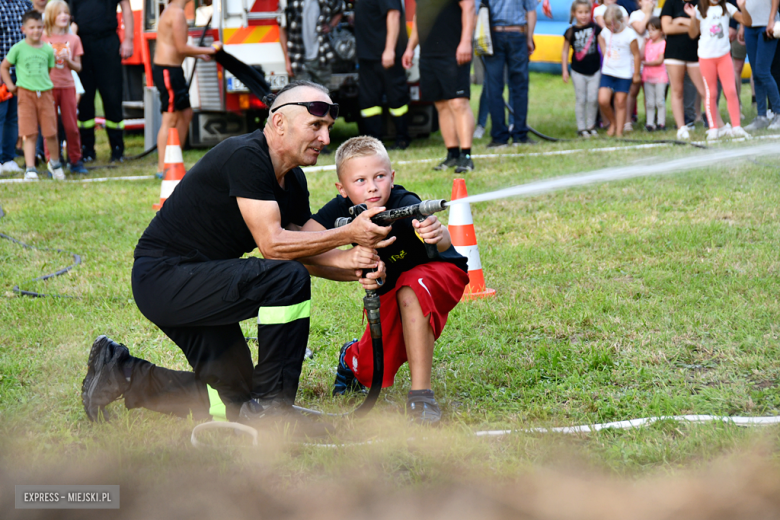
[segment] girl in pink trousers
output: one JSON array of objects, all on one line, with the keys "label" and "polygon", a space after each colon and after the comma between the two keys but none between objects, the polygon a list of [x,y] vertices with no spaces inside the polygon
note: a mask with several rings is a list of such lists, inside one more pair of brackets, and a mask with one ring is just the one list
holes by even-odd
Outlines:
[{"label": "girl in pink trousers", "polygon": [[[739,100],[737,96],[733,64],[731,56],[731,45],[729,39],[729,20],[732,16],[739,23],[749,25],[753,22],[745,7],[746,0],[736,0],[740,10],[723,0],[700,0],[698,9],[689,3],[684,6],[685,13],[691,18],[688,34],[692,39],[701,34],[698,45],[699,64],[705,87],[705,107],[709,125],[707,139],[712,140],[727,136],[750,138],[749,134],[741,127]],[[718,129],[718,114],[717,97],[718,80],[719,78],[726,98],[732,128],[726,125]]]}]

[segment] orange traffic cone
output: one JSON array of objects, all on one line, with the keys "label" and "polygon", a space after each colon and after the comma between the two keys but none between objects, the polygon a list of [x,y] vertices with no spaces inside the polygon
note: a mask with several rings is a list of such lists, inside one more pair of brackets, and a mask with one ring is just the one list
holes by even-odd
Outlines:
[{"label": "orange traffic cone", "polygon": [[[469,283],[465,290],[461,300],[470,300],[495,296],[495,289],[486,288],[470,207],[468,203],[461,204],[450,204],[449,209],[449,222],[448,229],[451,237],[452,243],[456,250],[468,260],[468,267]],[[453,202],[468,196],[464,179],[456,178],[453,185],[452,198]]]},{"label": "orange traffic cone", "polygon": [[160,200],[159,204],[153,204],[153,209],[159,210],[186,173],[183,162],[183,158],[177,128],[169,128],[167,144],[165,149],[164,168],[164,177],[162,182]]}]

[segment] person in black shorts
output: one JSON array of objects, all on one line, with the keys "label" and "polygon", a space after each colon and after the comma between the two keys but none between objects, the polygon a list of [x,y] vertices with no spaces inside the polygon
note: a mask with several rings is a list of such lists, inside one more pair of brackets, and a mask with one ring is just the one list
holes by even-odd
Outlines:
[{"label": "person in black shorts", "polygon": [[421,98],[425,101],[434,101],[438,113],[439,125],[448,154],[446,158],[433,169],[442,170],[455,166],[455,173],[465,173],[474,170],[474,164],[471,158],[471,146],[475,123],[469,102],[470,96],[470,65],[472,54],[471,44],[475,18],[475,0],[418,0],[412,30],[403,59],[403,67],[411,68],[415,49],[420,44],[420,82]]},{"label": "person in black shorts", "polygon": [[396,130],[396,140],[395,149],[404,149],[408,147],[410,140],[407,121],[408,105],[410,99],[406,76],[401,61],[408,39],[403,21],[403,6],[401,0],[361,0],[355,4],[355,33],[359,66],[359,89],[358,98],[362,124],[362,133],[381,140],[383,132],[382,123],[382,112],[383,96],[386,96],[390,115],[393,119]]},{"label": "person in black shorts", "polygon": [[[101,335],[90,350],[87,374],[82,384],[82,404],[91,421],[105,415],[105,406],[123,395],[126,408],[145,408],[186,417],[240,420],[257,425],[283,423],[312,430],[292,408],[308,339],[311,298],[310,274],[338,280],[358,280],[358,269],[378,269],[360,281],[365,288],[379,289],[375,278],[384,276],[384,267],[374,249],[393,242],[385,239],[391,228],[375,226],[369,218],[385,208],[370,209],[345,227],[318,233],[301,232],[301,228],[311,217],[306,177],[299,166],[316,164],[338,112],[324,87],[308,82],[292,82],[270,103],[270,114],[264,130],[224,140],[205,155],[180,182],[140,238],[135,250],[131,281],[133,295],[141,313],[161,329],[183,352],[193,371],[172,371],[131,355],[128,348]],[[258,363],[255,368],[239,322],[257,317]],[[257,248],[263,257],[241,257]],[[335,248],[354,243],[361,246],[344,251]]]},{"label": "person in black shorts", "polygon": [[176,128],[179,135],[180,145],[184,145],[192,115],[189,99],[189,87],[181,66],[186,57],[200,57],[206,59],[215,54],[222,44],[218,42],[210,47],[198,47],[187,44],[188,28],[184,5],[193,0],[171,0],[160,17],[152,69],[154,83],[160,94],[162,117],[161,126],[157,137],[158,159],[158,178],[163,178],[165,150],[167,144],[169,128]]}]

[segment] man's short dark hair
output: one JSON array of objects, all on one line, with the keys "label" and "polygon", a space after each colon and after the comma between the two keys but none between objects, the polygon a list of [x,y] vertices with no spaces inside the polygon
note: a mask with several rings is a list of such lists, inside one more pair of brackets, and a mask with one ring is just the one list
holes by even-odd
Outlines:
[{"label": "man's short dark hair", "polygon": [[30,19],[38,21],[42,21],[42,14],[34,9],[31,9],[24,13],[22,20],[22,26]]},{"label": "man's short dark hair", "polygon": [[283,87],[280,91],[275,94],[270,94],[264,97],[263,101],[269,108],[273,108],[277,98],[283,94],[298,87],[308,87],[313,88],[322,92],[329,96],[330,94],[329,90],[325,87],[319,84],[305,80],[298,80],[289,83]]}]

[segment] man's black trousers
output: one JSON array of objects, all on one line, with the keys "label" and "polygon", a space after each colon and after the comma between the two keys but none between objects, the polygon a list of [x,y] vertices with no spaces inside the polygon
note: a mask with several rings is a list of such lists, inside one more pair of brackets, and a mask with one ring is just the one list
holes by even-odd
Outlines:
[{"label": "man's black trousers", "polygon": [[100,91],[105,116],[106,126],[112,157],[121,157],[124,152],[123,131],[124,125],[122,103],[123,99],[122,68],[120,52],[120,41],[116,31],[98,35],[80,35],[83,44],[82,69],[79,76],[85,92],[81,97],[78,107],[78,123],[83,151],[87,157],[95,157],[95,92]]},{"label": "man's black trousers", "polygon": [[[125,369],[131,383],[124,395],[127,408],[143,407],[157,411],[185,416],[191,413],[197,418],[226,415],[229,420],[236,420],[242,404],[251,398],[265,399],[280,398],[292,404],[295,397],[308,338],[310,317],[310,278],[305,266],[295,261],[281,261],[252,258],[210,261],[195,253],[187,257],[137,258],[133,266],[132,283],[134,298],[141,312],[181,348],[194,372],[169,370],[134,357]],[[258,365],[253,367],[251,355],[239,322],[254,317],[258,319]]]}]

